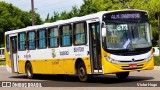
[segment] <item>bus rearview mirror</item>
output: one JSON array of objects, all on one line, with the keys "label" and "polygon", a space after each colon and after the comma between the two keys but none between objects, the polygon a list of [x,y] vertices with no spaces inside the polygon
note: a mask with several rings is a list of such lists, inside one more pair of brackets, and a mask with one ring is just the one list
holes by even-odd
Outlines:
[{"label": "bus rearview mirror", "polygon": [[105,37],[106,35],[106,28],[102,28],[102,36]]},{"label": "bus rearview mirror", "polygon": [[152,27],[150,23],[149,26],[150,36],[151,40],[153,40],[152,29]]}]

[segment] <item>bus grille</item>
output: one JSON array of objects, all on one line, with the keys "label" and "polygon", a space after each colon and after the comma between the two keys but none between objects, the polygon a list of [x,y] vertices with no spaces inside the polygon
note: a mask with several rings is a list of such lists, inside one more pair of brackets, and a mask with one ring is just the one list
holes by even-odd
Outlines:
[{"label": "bus grille", "polygon": [[130,61],[132,60],[126,61],[119,61],[122,63],[126,63],[137,62],[141,62],[145,60],[146,59],[138,59],[140,60]]}]

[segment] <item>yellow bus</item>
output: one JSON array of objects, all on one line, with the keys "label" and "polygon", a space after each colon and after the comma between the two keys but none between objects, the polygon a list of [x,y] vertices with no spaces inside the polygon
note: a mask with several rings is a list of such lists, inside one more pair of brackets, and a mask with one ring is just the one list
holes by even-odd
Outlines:
[{"label": "yellow bus", "polygon": [[32,26],[20,29],[5,32],[5,45],[6,53],[5,51],[6,59],[6,67],[9,72],[14,73],[22,74],[26,73],[28,78],[34,78],[36,74],[68,74],[70,75],[77,74],[81,82],[82,81],[86,81],[93,75],[116,74],[117,77],[121,79],[125,79],[129,76],[129,72],[133,71],[150,70],[154,69],[154,64],[151,40],[152,39],[152,35],[148,18],[148,12],[141,10],[133,10],[130,9],[126,10],[103,11],[88,15],[80,17],[74,17],[70,19],[66,20],[61,20],[51,23],[47,23],[40,25]]},{"label": "yellow bus", "polygon": [[5,50],[4,48],[0,48],[0,60],[5,60],[5,56],[4,51],[5,53],[4,49]]}]

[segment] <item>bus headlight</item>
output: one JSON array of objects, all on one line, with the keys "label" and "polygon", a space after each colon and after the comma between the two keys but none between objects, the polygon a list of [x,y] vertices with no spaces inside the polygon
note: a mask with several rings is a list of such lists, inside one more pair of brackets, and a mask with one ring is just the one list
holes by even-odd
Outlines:
[{"label": "bus headlight", "polygon": [[116,63],[114,64],[119,63],[119,61],[111,58],[109,56],[105,56],[105,59],[112,63]]},{"label": "bus headlight", "polygon": [[152,59],[153,55],[151,54],[147,59],[146,57],[146,61],[148,61]]}]

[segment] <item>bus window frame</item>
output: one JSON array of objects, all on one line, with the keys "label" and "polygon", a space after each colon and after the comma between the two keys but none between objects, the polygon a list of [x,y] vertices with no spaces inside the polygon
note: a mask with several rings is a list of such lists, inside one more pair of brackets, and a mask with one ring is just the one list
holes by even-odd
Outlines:
[{"label": "bus window frame", "polygon": [[[27,49],[30,50],[36,50],[37,46],[37,31],[35,30],[30,30],[32,31],[28,31],[27,34]],[[29,39],[29,34],[30,32],[34,32],[35,33],[35,37],[34,41],[35,43],[35,48],[33,49],[29,49],[29,41],[32,41],[30,40]]]},{"label": "bus window frame", "polygon": [[[47,37],[48,39],[47,32],[47,28],[41,28],[37,30],[37,36],[36,34],[37,40],[37,49],[46,49],[48,45],[47,44]],[[39,46],[39,40],[40,40],[42,40],[45,39],[45,47],[41,48]],[[45,31],[45,38],[41,38],[41,39],[39,37],[39,31]]]},{"label": "bus window frame", "polygon": [[[80,21],[78,22],[74,22],[73,25],[73,44],[74,46],[85,45],[87,44],[87,22],[85,21]],[[76,28],[76,24],[80,24],[78,23],[83,23],[84,25],[84,33],[77,33],[80,34],[85,34],[85,43],[79,44],[75,44],[76,39],[75,36],[76,35],[78,34],[75,34]]]},{"label": "bus window frame", "polygon": [[[21,51],[25,51],[27,48],[27,33],[25,32],[22,32],[18,33],[18,50]],[[23,33],[25,33],[25,39],[26,37],[25,41],[20,41],[20,39],[19,35]],[[25,42],[25,49],[23,50],[20,49],[20,42]]]},{"label": "bus window frame", "polygon": [[[54,26],[52,27],[48,27],[47,32],[48,30],[47,35],[48,47],[49,48],[55,48],[59,47],[60,43],[60,34],[59,27],[58,26]],[[51,37],[50,36],[50,32],[52,28],[57,28],[58,30],[58,36]],[[51,47],[50,44],[50,38],[56,38],[57,37],[58,40],[57,43],[59,45]]]},{"label": "bus window frame", "polygon": [[[59,26],[59,43],[60,47],[65,47],[72,46],[73,42],[73,27],[72,23],[66,23],[68,24],[63,24]],[[71,41],[70,45],[62,45],[62,37],[64,37],[65,36],[70,36],[71,39],[69,40]],[[69,35],[62,35],[62,30],[63,26],[69,26],[70,30],[71,30],[71,34]]]}]

